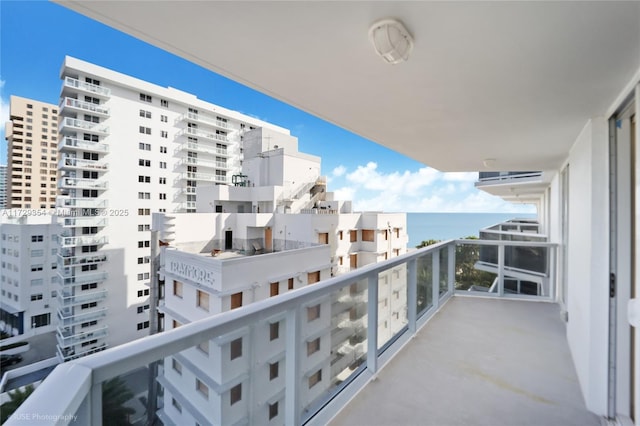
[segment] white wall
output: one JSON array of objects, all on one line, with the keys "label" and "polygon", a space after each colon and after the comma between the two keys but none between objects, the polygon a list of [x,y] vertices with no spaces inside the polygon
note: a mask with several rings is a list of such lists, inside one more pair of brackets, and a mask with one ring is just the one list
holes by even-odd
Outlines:
[{"label": "white wall", "polygon": [[599,415],[606,415],[607,403],[608,284],[609,243],[608,234],[609,229],[608,212],[608,159],[607,122],[602,118],[594,118],[586,125],[570,151],[569,162],[571,168],[570,179],[570,213],[568,273],[568,285],[569,289],[567,337],[585,401],[588,409]]}]

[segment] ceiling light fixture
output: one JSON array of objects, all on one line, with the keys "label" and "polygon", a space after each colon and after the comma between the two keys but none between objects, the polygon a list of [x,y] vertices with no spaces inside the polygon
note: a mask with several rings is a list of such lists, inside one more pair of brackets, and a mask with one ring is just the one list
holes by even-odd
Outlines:
[{"label": "ceiling light fixture", "polygon": [[373,45],[378,55],[386,62],[390,64],[396,64],[406,61],[413,48],[413,39],[402,23],[394,19],[383,19],[373,24],[369,30],[369,38]]}]

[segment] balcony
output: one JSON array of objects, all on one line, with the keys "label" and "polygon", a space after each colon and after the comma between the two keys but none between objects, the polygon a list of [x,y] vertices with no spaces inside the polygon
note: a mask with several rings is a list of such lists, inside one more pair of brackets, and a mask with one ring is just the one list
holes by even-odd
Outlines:
[{"label": "balcony", "polygon": [[92,264],[96,264],[105,262],[109,259],[106,254],[101,254],[91,253],[79,255],[75,256],[70,253],[67,253],[67,250],[64,250],[60,253],[58,253],[58,257],[59,257],[64,267],[69,267],[85,265]]},{"label": "balcony", "polygon": [[201,172],[185,172],[180,175],[180,179],[189,180],[203,181],[210,182],[222,183],[226,184],[228,182],[226,176],[222,176],[214,174]]},{"label": "balcony", "polygon": [[66,115],[69,113],[75,114],[80,113],[89,113],[105,118],[109,118],[109,109],[103,105],[96,104],[94,103],[81,101],[77,99],[73,98],[66,97],[60,102],[59,107],[59,111],[61,115]]},{"label": "balcony", "polygon": [[77,275],[73,276],[66,276],[58,272],[58,274],[60,281],[63,286],[74,286],[91,283],[95,283],[102,282],[106,280],[108,276],[108,272],[102,272],[94,273],[96,272],[87,273],[75,271]]},{"label": "balcony", "polygon": [[102,245],[108,243],[108,237],[106,236],[82,235],[84,236],[79,236],[63,237],[61,240],[61,247],[65,248],[68,247],[73,247],[89,245]]},{"label": "balcony", "polygon": [[109,133],[109,128],[103,124],[66,117],[60,121],[59,128],[59,132],[62,134],[76,134],[79,132],[89,132],[98,135],[103,136],[107,136]]},{"label": "balcony", "polygon": [[212,154],[214,155],[228,157],[231,155],[226,148],[221,148],[209,145],[205,143],[197,143],[189,141],[180,145],[176,150],[176,152],[185,151],[192,151],[200,153]]},{"label": "balcony", "polygon": [[[107,200],[104,200],[96,198],[75,198],[59,196],[56,201],[56,206],[64,208],[66,207],[71,208],[103,209],[107,207]],[[96,212],[95,216],[99,215],[101,212]]]},{"label": "balcony", "polygon": [[58,182],[58,187],[61,189],[95,189],[106,190],[108,187],[108,182],[92,179],[62,177]]},{"label": "balcony", "polygon": [[227,135],[218,134],[214,132],[210,132],[200,129],[187,127],[179,134],[183,135],[193,137],[201,138],[212,141],[221,142],[227,142],[228,140]]},{"label": "balcony", "polygon": [[85,332],[80,332],[73,334],[70,332],[61,332],[59,328],[57,335],[56,336],[59,348],[68,348],[87,341],[102,338],[107,336],[108,332],[108,326],[103,326],[103,327],[89,331]]},{"label": "balcony", "polygon": [[228,170],[230,167],[227,162],[218,161],[192,157],[186,157],[180,160],[180,164],[185,165],[189,165],[194,166]]},{"label": "balcony", "polygon": [[76,93],[80,92],[90,94],[101,98],[106,99],[110,98],[110,89],[104,87],[81,81],[72,77],[66,76],[63,82],[61,91],[63,95],[67,95],[71,93]]},{"label": "balcony", "polygon": [[104,153],[108,153],[109,149],[108,145],[100,143],[82,140],[76,138],[70,137],[65,137],[58,143],[58,150],[62,152],[69,151],[73,151],[80,150],[89,152]]},{"label": "balcony", "polygon": [[65,157],[67,158],[62,158],[59,162],[59,169],[70,169],[96,171],[108,171],[108,164],[101,161],[96,160],[92,160],[77,158]]},{"label": "balcony", "polygon": [[105,227],[108,223],[108,219],[101,216],[97,217],[95,216],[89,216],[85,217],[64,217],[63,221],[62,226],[66,228],[87,227],[87,226],[98,227]]},{"label": "balcony", "polygon": [[[597,418],[586,411],[582,402],[555,299],[555,274],[549,271],[546,286],[537,293],[507,291],[509,279],[504,256],[499,256],[495,277],[474,269],[483,247],[497,247],[500,253],[514,247],[541,248],[548,264],[555,264],[556,245],[544,242],[519,242],[499,240],[454,240],[437,244],[288,293],[211,317],[83,359],[81,364],[67,363],[58,367],[17,412],[78,413],[83,424],[101,425],[100,402],[102,382],[151,364],[189,355],[197,343],[243,330],[243,335],[258,335],[267,318],[280,318],[286,327],[286,336],[281,336],[283,370],[287,372],[282,403],[283,424],[327,424],[332,418],[335,424],[467,423],[504,424],[505,419],[527,418],[532,424],[566,424],[599,424]],[[336,353],[319,356],[320,363],[307,364],[310,312],[321,312],[312,328],[328,335],[328,348],[336,348]],[[165,398],[176,398],[197,419],[204,416],[187,398],[192,386],[182,392],[174,386],[165,386]],[[253,367],[239,372],[244,395],[253,395],[252,380],[244,376],[264,371]],[[241,418],[266,414],[264,401],[256,407],[246,405]],[[251,343],[243,355],[259,363],[272,362],[268,356],[253,351]],[[64,397],[53,391],[62,383],[75,383]],[[333,321],[332,306],[341,308],[340,321]],[[166,417],[164,410],[152,405],[145,408]],[[166,384],[172,380],[162,374],[156,379]],[[487,298],[489,288],[495,285],[494,298]]]},{"label": "balcony", "polygon": [[188,113],[181,116],[180,120],[187,120],[192,122],[201,123],[222,129],[223,130],[228,130],[229,126],[228,122],[214,118],[210,117],[197,113],[188,112]]},{"label": "balcony", "polygon": [[85,303],[102,301],[106,299],[108,292],[105,288],[104,290],[89,292],[81,292],[75,295],[62,292],[58,292],[58,303],[60,307],[69,307]]},{"label": "balcony", "polygon": [[76,309],[81,312],[72,313],[73,308],[62,308],[58,310],[58,326],[63,328],[66,327],[71,327],[75,325],[94,320],[100,320],[106,317],[107,313],[107,309],[105,308],[96,309],[85,312],[79,309]]}]

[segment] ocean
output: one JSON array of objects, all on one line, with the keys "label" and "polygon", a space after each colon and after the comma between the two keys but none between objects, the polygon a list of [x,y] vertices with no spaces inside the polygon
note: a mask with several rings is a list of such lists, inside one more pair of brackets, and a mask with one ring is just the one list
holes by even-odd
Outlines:
[{"label": "ocean", "polygon": [[407,248],[413,248],[419,244],[424,240],[434,239],[435,240],[443,240],[459,238],[463,238],[469,236],[477,236],[480,229],[514,218],[536,218],[536,214],[512,213],[407,213],[407,230],[409,238]]}]

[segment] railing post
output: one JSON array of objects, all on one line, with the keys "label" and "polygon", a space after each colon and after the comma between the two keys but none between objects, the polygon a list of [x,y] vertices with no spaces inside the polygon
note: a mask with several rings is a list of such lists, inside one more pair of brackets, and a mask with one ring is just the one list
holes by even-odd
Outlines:
[{"label": "railing post", "polygon": [[556,290],[557,276],[556,277],[557,247],[555,246],[550,246],[547,250],[548,254],[549,276],[549,293],[548,297],[553,301],[557,300]]},{"label": "railing post", "polygon": [[447,245],[448,253],[448,275],[447,273],[448,281],[448,290],[452,296],[455,289],[455,265],[456,261],[455,257],[456,251],[456,247],[455,242]]},{"label": "railing post", "polygon": [[102,383],[94,383],[91,388],[90,393],[90,416],[92,420],[90,424],[97,426],[101,426],[103,418],[102,417],[102,407],[103,403],[102,398]]},{"label": "railing post", "polygon": [[412,334],[416,334],[417,328],[416,324],[417,318],[417,259],[412,259],[407,263],[408,271],[407,277],[408,279],[407,287],[408,321],[408,326],[409,330]]},{"label": "railing post", "polygon": [[378,274],[368,276],[368,280],[367,327],[367,369],[374,375],[377,371],[377,366],[378,356],[377,352],[378,338]]},{"label": "railing post", "polygon": [[300,357],[298,349],[300,345],[300,315],[298,307],[287,311],[286,322],[286,351],[285,404],[285,425],[296,425],[300,424],[300,414],[301,410],[299,404],[299,389],[300,376],[299,369]]},{"label": "railing post", "polygon": [[440,263],[440,250],[435,250],[432,255],[432,295],[433,307],[437,309],[439,306],[439,278],[440,273],[439,269]]},{"label": "railing post", "polygon": [[505,244],[501,241],[498,247],[498,296],[504,296],[504,278],[505,248]]}]

